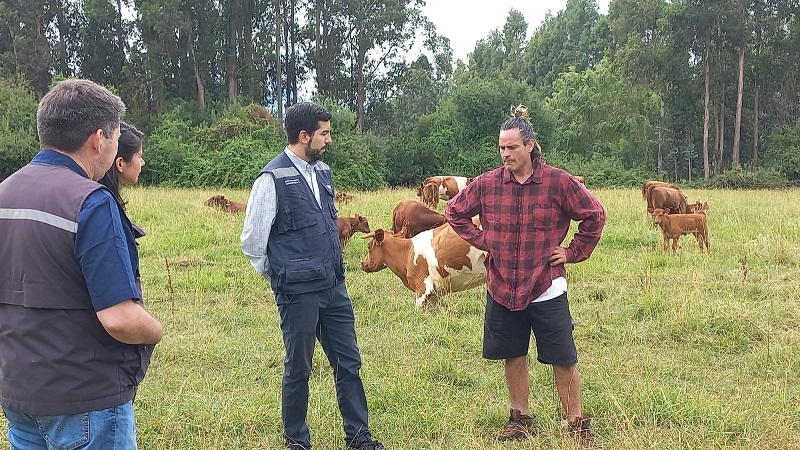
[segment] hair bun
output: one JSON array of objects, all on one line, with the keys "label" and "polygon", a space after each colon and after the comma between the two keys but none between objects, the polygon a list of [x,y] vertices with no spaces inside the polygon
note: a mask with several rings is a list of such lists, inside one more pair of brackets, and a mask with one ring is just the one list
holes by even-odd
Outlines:
[{"label": "hair bun", "polygon": [[519,118],[524,120],[530,122],[530,118],[528,114],[528,108],[521,104],[520,105],[511,107],[511,117]]}]

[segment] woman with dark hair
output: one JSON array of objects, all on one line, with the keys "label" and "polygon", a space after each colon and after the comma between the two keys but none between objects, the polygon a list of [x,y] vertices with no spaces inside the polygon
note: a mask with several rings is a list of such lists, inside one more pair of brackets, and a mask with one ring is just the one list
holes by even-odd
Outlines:
[{"label": "woman with dark hair", "polygon": [[136,184],[142,168],[145,164],[143,157],[143,143],[144,133],[139,130],[134,126],[124,122],[120,122],[120,136],[118,142],[118,150],[112,166],[98,182],[107,187],[113,194],[124,210],[125,204],[120,193],[120,189],[122,185]]},{"label": "woman with dark hair", "polygon": [[[108,188],[113,194],[123,211],[125,210],[125,202],[122,198],[120,192],[121,186],[135,184],[145,163],[143,156],[143,143],[144,133],[131,124],[120,122],[120,136],[118,142],[118,150],[111,167],[98,182]],[[134,238],[138,239],[146,234],[142,228],[131,222]],[[142,288],[139,267],[135,267],[136,284],[142,294]]]}]

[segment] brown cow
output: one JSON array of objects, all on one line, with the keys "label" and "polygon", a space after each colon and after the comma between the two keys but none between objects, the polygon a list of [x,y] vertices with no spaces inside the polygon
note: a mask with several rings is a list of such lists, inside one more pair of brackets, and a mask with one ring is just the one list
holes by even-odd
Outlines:
[{"label": "brown cow", "polygon": [[446,222],[445,216],[437,212],[430,209],[420,202],[413,200],[404,200],[397,204],[393,211],[391,232],[398,233],[405,229],[404,237],[410,238],[418,234],[423,231],[435,228]]},{"label": "brown cow", "polygon": [[340,241],[342,251],[350,238],[356,232],[370,233],[370,227],[368,221],[365,217],[358,215],[354,217],[338,217],[337,220],[338,230]]},{"label": "brown cow", "polygon": [[220,209],[223,211],[231,213],[240,213],[246,211],[246,204],[228,199],[222,195],[215,195],[208,199],[205,203],[206,206],[215,207]]},{"label": "brown cow", "polygon": [[334,201],[337,203],[342,204],[346,204],[356,199],[357,198],[353,195],[340,191],[336,191],[334,197]]},{"label": "brown cow", "polygon": [[672,214],[685,214],[689,212],[689,206],[685,196],[681,190],[663,186],[657,186],[649,188],[649,194],[650,206],[647,208],[649,213],[658,208],[667,210]]},{"label": "brown cow", "polygon": [[663,249],[667,252],[670,239],[672,239],[672,249],[675,254],[678,244],[678,240],[682,235],[693,234],[696,239],[701,252],[705,247],[706,252],[710,254],[710,244],[708,234],[708,228],[707,217],[704,212],[693,214],[682,214],[672,215],[662,209],[658,208],[653,211],[653,220],[662,229],[663,245]]},{"label": "brown cow", "polygon": [[434,208],[438,207],[439,199],[439,188],[436,184],[432,183],[428,183],[421,186],[421,198],[423,203],[430,208]]},{"label": "brown cow", "polygon": [[380,229],[363,237],[371,240],[368,245],[368,252],[361,263],[362,270],[369,273],[379,271],[386,267],[398,276],[406,287],[416,294],[416,307],[425,308],[437,306],[439,298],[449,293],[461,291],[485,284],[485,268],[484,261],[487,253],[470,245],[453,231],[448,223],[431,230],[427,230],[411,239],[402,238]]},{"label": "brown cow", "polygon": [[648,180],[643,183],[642,188],[642,194],[644,199],[646,200],[647,208],[650,209],[654,208],[651,199],[651,192],[653,188],[658,187],[669,187],[680,191],[680,188],[676,185],[671,183],[653,180]]}]

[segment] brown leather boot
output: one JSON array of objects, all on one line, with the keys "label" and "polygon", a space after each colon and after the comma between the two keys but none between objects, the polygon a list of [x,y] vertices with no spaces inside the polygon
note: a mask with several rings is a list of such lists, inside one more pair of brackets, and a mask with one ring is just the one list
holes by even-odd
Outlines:
[{"label": "brown leather boot", "polygon": [[577,443],[583,447],[595,448],[599,447],[593,434],[590,429],[590,426],[592,421],[591,417],[581,416],[568,424],[568,430]]},{"label": "brown leather boot", "polygon": [[511,409],[509,420],[497,437],[496,440],[502,442],[507,441],[520,440],[532,437],[536,435],[536,430],[531,416],[526,415],[522,415],[520,411],[515,409]]}]

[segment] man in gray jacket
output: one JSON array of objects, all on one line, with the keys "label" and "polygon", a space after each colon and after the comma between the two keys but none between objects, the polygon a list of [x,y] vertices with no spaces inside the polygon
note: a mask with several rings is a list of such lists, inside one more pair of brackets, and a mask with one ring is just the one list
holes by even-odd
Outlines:
[{"label": "man in gray jacket", "polygon": [[110,191],[96,182],[110,167],[116,154],[124,103],[117,96],[89,80],[70,79],[60,82],[41,99],[37,113],[37,128],[42,148],[32,161],[0,183],[0,262],[0,313],[0,386],[2,405],[8,424],[11,449],[80,448],[86,450],[129,450],[137,448],[132,403],[137,386],[145,376],[153,346],[162,339],[162,324],[145,310],[134,273],[139,263],[132,225]]}]

